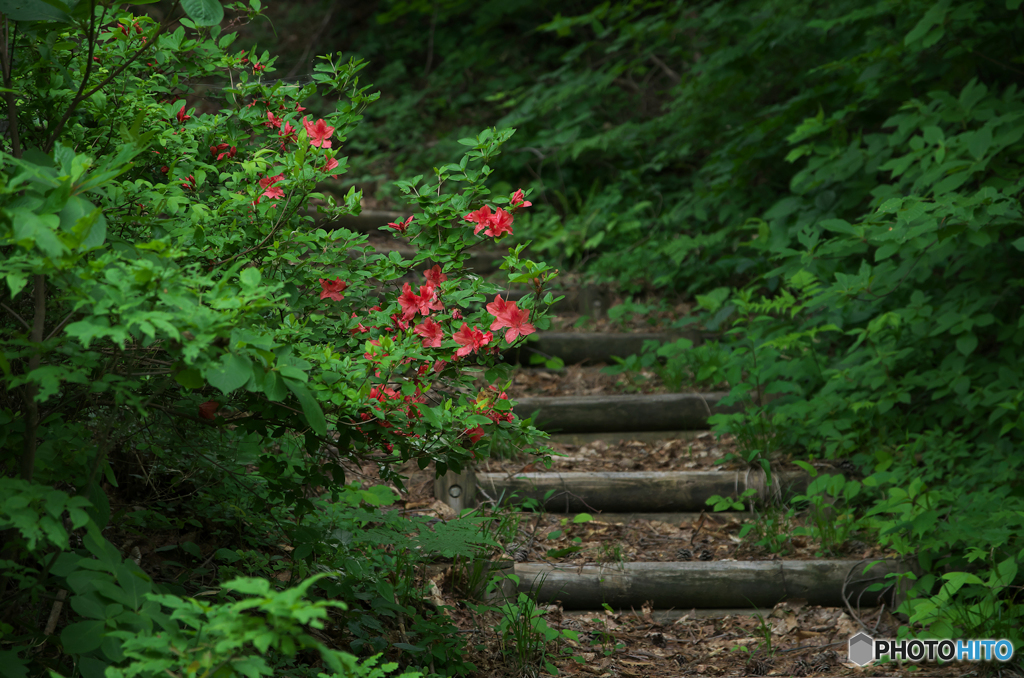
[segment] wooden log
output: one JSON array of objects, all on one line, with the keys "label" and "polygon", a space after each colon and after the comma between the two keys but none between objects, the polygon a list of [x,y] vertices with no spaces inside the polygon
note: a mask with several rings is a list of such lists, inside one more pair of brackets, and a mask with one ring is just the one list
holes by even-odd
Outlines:
[{"label": "wooden log", "polygon": [[696,430],[672,430],[668,431],[636,431],[632,432],[626,431],[590,433],[585,432],[556,434],[550,434],[549,439],[550,443],[559,443],[568,445],[581,446],[597,441],[602,441],[613,444],[625,441],[655,442],[669,440],[693,440],[706,431]]},{"label": "wooden log", "polygon": [[520,418],[529,417],[538,412],[533,424],[543,430],[554,433],[587,433],[621,431],[694,430],[707,430],[707,418],[712,414],[741,411],[741,406],[724,407],[718,404],[727,394],[719,392],[649,395],[546,397],[520,398],[513,409]]},{"label": "wooden log", "polygon": [[[688,610],[651,610],[651,617],[656,623],[665,624],[672,624],[685,617],[692,619],[719,619],[727,617],[747,616],[752,617],[759,615],[767,619],[773,609],[745,608],[692,608]],[[603,610],[574,610],[565,612],[566,617],[582,620],[601,619],[605,618],[607,613]],[[620,609],[615,612],[621,614],[632,614],[643,620],[642,612],[635,609]]]},{"label": "wooden log", "polygon": [[595,609],[607,604],[615,608],[639,608],[649,601],[656,609],[729,608],[771,608],[783,600],[804,599],[811,605],[838,607],[845,605],[842,597],[845,581],[847,598],[854,607],[871,607],[888,601],[888,592],[865,592],[870,584],[884,581],[884,574],[907,570],[896,561],[882,561],[865,574],[863,570],[872,561],[836,560],[814,560],[810,561],[737,561],[658,563],[627,563],[608,566],[530,563],[517,564],[514,569],[520,580],[519,590],[542,602],[560,601],[565,609]]},{"label": "wooden log", "polygon": [[[616,513],[604,511],[588,512],[596,522],[626,524],[641,520],[657,521],[677,525],[695,523],[703,515],[708,524],[724,524],[730,520],[746,520],[752,518],[753,514],[749,512],[713,512],[709,511],[704,513],[696,512]],[[558,519],[564,518],[571,522],[575,519],[578,514],[550,513],[552,517]],[[522,516],[529,516],[529,513],[521,513]]]},{"label": "wooden log", "polygon": [[[744,471],[638,472],[542,472],[522,473],[511,476],[500,473],[477,473],[476,484],[494,498],[504,496],[507,500],[515,494],[515,504],[530,498],[536,500],[549,512],[573,513],[603,511],[614,513],[698,512],[709,508],[706,502],[712,496],[738,496],[748,488],[755,488],[762,499],[767,499],[763,471]],[[783,496],[805,493],[809,481],[807,475],[801,471],[773,474],[773,486],[777,483]],[[545,502],[545,496],[550,492],[554,493]]]},{"label": "wooden log", "polygon": [[640,354],[646,341],[662,343],[672,341],[681,336],[670,333],[585,333],[563,332],[542,332],[533,336],[537,337],[518,348],[506,353],[506,360],[529,366],[531,355],[539,355],[543,357],[558,357],[567,364],[592,363],[613,363],[613,356],[624,358],[634,354]]},{"label": "wooden log", "polygon": [[476,475],[471,468],[465,468],[461,474],[450,471],[443,476],[434,479],[434,498],[439,499],[449,505],[459,514],[464,509],[474,507],[477,493],[477,484]]}]

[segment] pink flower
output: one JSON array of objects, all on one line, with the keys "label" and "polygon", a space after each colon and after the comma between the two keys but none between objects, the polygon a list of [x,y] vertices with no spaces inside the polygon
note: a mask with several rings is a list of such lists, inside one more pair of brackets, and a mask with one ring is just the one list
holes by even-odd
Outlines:
[{"label": "pink flower", "polygon": [[[496,295],[494,301],[486,305],[486,309],[492,316],[499,317],[503,316],[509,304],[499,296],[501,295]],[[491,329],[500,329],[492,327]]]},{"label": "pink flower", "polygon": [[333,145],[330,139],[336,128],[327,125],[323,119],[319,119],[316,123],[311,123],[307,121],[306,117],[303,117],[303,123],[312,146],[328,149]]},{"label": "pink flower", "polygon": [[216,155],[216,160],[219,161],[224,158],[233,158],[236,154],[237,148],[226,143],[222,143],[215,146],[210,146],[210,151],[211,155]]},{"label": "pink flower", "polygon": [[512,234],[513,216],[502,208],[498,208],[493,214],[489,206],[485,205],[478,210],[465,215],[464,219],[469,222],[477,224],[474,230],[474,234],[478,235],[482,229],[485,235],[498,238],[505,234]]},{"label": "pink flower", "polygon": [[529,310],[517,308],[517,302],[506,302],[496,295],[495,301],[487,305],[486,310],[496,318],[489,328],[492,330],[498,330],[504,328],[509,328],[506,333],[506,341],[511,344],[518,336],[526,336],[535,332],[535,327],[528,322]]},{"label": "pink flower", "polygon": [[441,347],[443,336],[442,328],[440,324],[427,317],[424,322],[414,328],[412,331],[423,338],[423,347],[426,348],[430,347],[437,348]]},{"label": "pink flower", "polygon": [[452,337],[460,346],[456,353],[457,356],[464,356],[477,351],[487,345],[492,340],[492,333],[488,332],[484,333],[475,327],[471,329],[465,322],[460,329]]},{"label": "pink flower", "polygon": [[491,329],[497,329],[494,327],[500,323],[509,328],[506,332],[505,338],[508,343],[512,343],[518,336],[526,336],[535,332],[536,330],[534,326],[527,322],[529,315],[529,310],[523,309],[518,309],[515,302],[512,302],[506,314],[499,320],[492,324]]},{"label": "pink flower", "polygon": [[185,113],[185,105],[184,103],[179,111],[176,115],[176,117],[179,123],[184,123],[186,120],[191,119],[191,116]]},{"label": "pink flower", "polygon": [[296,102],[295,107],[295,111],[297,112],[301,112],[306,110],[307,109],[299,104],[301,103]]},{"label": "pink flower", "polygon": [[[511,227],[513,222],[513,215],[501,208],[498,208],[490,223],[490,227],[484,231],[485,235],[497,238],[501,237],[506,233],[511,235],[513,232]],[[479,226],[475,230],[476,233],[480,228]]]},{"label": "pink flower", "polygon": [[510,201],[510,206],[516,209],[529,207],[533,205],[531,201],[525,201],[522,189],[518,189],[513,195]]},{"label": "pink flower", "polygon": [[272,199],[276,199],[284,197],[284,191],[279,187],[273,185],[283,179],[283,173],[272,177],[266,177],[259,180],[260,187],[265,189],[262,195]]},{"label": "pink flower", "polygon": [[290,122],[286,122],[283,127],[279,132],[279,136],[283,137],[282,148],[286,142],[297,142],[297,129],[292,126]]},{"label": "pink flower", "polygon": [[335,169],[339,166],[339,162],[334,158],[329,158],[322,169],[323,172],[330,172]]},{"label": "pink flower", "polygon": [[409,217],[403,222],[389,222],[387,225],[401,234],[405,236],[408,227],[414,219],[414,214]]},{"label": "pink flower", "polygon": [[318,279],[322,289],[320,300],[327,298],[337,301],[343,300],[344,296],[342,293],[347,287],[347,283],[338,278],[334,280]]},{"label": "pink flower", "polygon": [[443,310],[443,306],[437,298],[435,289],[429,285],[420,286],[420,295],[413,292],[409,283],[404,283],[402,294],[398,297],[398,301],[403,311],[403,319],[410,319],[418,313],[427,316],[431,310]]},{"label": "pink flower", "polygon": [[283,119],[279,117],[275,116],[273,112],[267,111],[268,122],[262,123],[267,127],[271,127],[280,129],[283,123]]},{"label": "pink flower", "polygon": [[493,215],[489,206],[485,205],[478,210],[465,215],[464,218],[467,222],[476,223],[478,227],[473,231],[477,235],[481,229],[488,226]]},{"label": "pink flower", "polygon": [[424,271],[423,274],[426,279],[431,286],[436,287],[442,282],[447,280],[448,276],[442,272],[439,265],[435,265],[430,269]]}]

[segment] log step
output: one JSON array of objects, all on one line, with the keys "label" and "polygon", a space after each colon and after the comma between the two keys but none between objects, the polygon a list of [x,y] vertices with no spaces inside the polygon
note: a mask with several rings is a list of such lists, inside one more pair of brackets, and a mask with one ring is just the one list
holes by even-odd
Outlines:
[{"label": "log step", "polygon": [[612,444],[628,441],[651,442],[673,440],[695,440],[698,436],[708,431],[694,430],[668,430],[664,431],[624,431],[589,433],[582,432],[576,433],[558,433],[549,435],[549,442],[578,446],[582,446],[597,441],[602,441]]},{"label": "log step", "polygon": [[893,601],[887,591],[866,592],[866,588],[871,584],[885,581],[885,574],[906,571],[897,561],[883,560],[865,573],[865,569],[872,561],[823,559],[811,561],[747,561],[628,563],[609,565],[590,565],[527,563],[516,564],[514,570],[520,581],[517,589],[544,603],[560,601],[565,610],[598,609],[604,604],[623,609],[639,609],[647,602],[657,609],[728,608],[772,608],[783,600],[804,599],[808,604],[830,607],[843,607],[843,591],[851,604],[869,607]]},{"label": "log step", "polygon": [[594,363],[613,363],[613,357],[625,357],[641,353],[645,342],[652,341],[660,344],[672,341],[686,335],[666,332],[656,333],[586,333],[564,332],[540,332],[535,335],[535,339],[516,349],[505,353],[505,359],[525,365],[529,365],[531,356],[535,354],[544,357],[559,357],[565,364]]},{"label": "log step", "polygon": [[[699,512],[708,508],[707,501],[711,496],[738,496],[748,488],[755,488],[762,497],[767,497],[763,473],[756,471],[639,472],[535,472],[510,475],[502,473],[476,473],[476,487],[495,499],[516,495],[516,503],[533,498],[549,512],[575,513],[599,511],[613,513]],[[773,474],[773,486],[780,488],[784,497],[804,493],[809,483],[808,475],[801,471]],[[551,497],[545,501],[548,491],[554,491]]]},{"label": "log step", "polygon": [[[711,524],[733,520],[743,521],[753,518],[754,514],[746,511],[740,512],[667,512],[647,513],[639,512],[619,513],[604,511],[588,512],[595,522],[622,524],[628,524],[640,520],[658,521],[674,525],[691,524],[699,520],[702,516]],[[567,519],[571,524],[578,514],[564,513],[550,513],[554,519]],[[529,516],[529,513],[521,513],[520,516]]]},{"label": "log step", "polygon": [[706,393],[606,396],[556,397],[532,397],[519,399],[513,410],[521,418],[531,417],[535,412],[534,425],[543,430],[555,433],[588,433],[622,431],[645,431],[708,430],[707,418],[713,414],[737,412],[741,410],[740,406],[725,407],[718,404],[727,394],[719,392]]}]

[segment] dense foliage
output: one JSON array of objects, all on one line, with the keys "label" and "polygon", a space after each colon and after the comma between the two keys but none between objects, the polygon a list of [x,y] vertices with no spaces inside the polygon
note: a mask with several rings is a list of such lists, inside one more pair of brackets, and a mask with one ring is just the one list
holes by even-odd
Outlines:
[{"label": "dense foliage", "polygon": [[[127,13],[119,4],[47,2],[0,3],[0,39],[8,131],[0,147],[0,526],[0,661],[5,675],[305,675],[384,676],[400,666],[457,676],[472,670],[451,620],[417,590],[412,572],[426,558],[487,556],[500,528],[477,516],[441,525],[383,509],[397,498],[389,487],[346,484],[344,465],[374,464],[389,483],[401,486],[404,461],[442,473],[505,447],[530,445],[538,432],[514,416],[504,390],[510,368],[497,362],[498,351],[545,325],[535,295],[513,303],[494,296],[500,288],[463,271],[468,246],[509,234],[515,215],[528,205],[522,193],[488,198],[490,165],[514,130],[488,130],[462,140],[461,160],[401,183],[417,215],[385,230],[418,246],[412,259],[368,250],[365,235],[317,227],[310,205],[318,203],[326,221],[359,209],[360,193],[321,200],[317,185],[347,169],[346,139],[377,95],[358,80],[364,63],[338,55],[319,58],[309,83],[294,89],[272,79],[274,59],[264,52],[230,50],[235,37],[220,27],[259,18],[259,0],[223,8],[217,0],[188,0],[151,15]],[[505,262],[511,280],[550,277],[514,248]],[[216,110],[201,113],[188,101],[198,87],[221,93]],[[331,107],[315,117],[302,104],[315,95]],[[490,386],[470,390],[482,374]]]},{"label": "dense foliage", "polygon": [[563,3],[394,0],[339,38],[371,60],[387,94],[355,139],[367,156],[357,167],[365,183],[449,152],[465,125],[508,124],[518,128],[509,162],[498,176],[510,186],[530,180],[537,208],[520,234],[561,266],[578,265],[627,291],[683,295],[696,301],[695,313],[679,324],[698,322],[720,339],[697,348],[685,339],[633,359],[680,383],[728,384],[748,413],[716,420],[717,429],[739,434],[747,462],[768,467],[781,454],[852,459],[867,475],[857,501],[869,501],[859,524],[916,562],[920,575],[902,612],[937,636],[1020,637],[1024,493],[1020,480],[1024,432],[1021,305],[1024,265],[1021,195],[1024,184],[1024,63],[1020,51],[1024,9],[1020,0],[830,2],[697,2]]}]

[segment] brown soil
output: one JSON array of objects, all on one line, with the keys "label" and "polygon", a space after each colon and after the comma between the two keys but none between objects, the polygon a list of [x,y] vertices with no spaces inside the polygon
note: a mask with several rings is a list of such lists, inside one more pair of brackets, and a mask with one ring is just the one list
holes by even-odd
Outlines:
[{"label": "brown soil", "polygon": [[604,373],[603,369],[608,366],[603,364],[594,366],[571,365],[559,371],[536,368],[519,368],[514,375],[512,385],[507,391],[510,398],[539,397],[666,393],[670,392],[654,372],[644,371],[639,374],[625,373],[614,375]]}]

